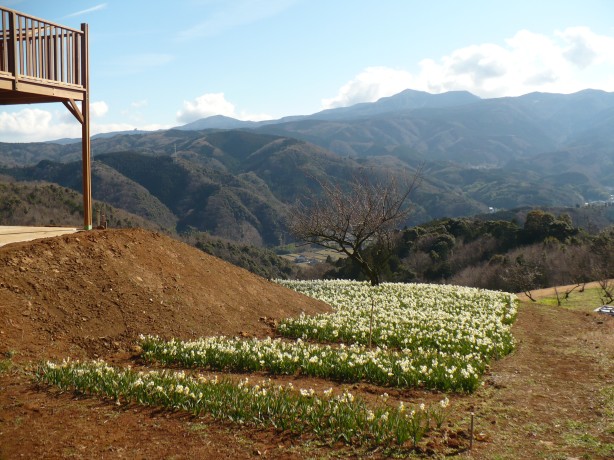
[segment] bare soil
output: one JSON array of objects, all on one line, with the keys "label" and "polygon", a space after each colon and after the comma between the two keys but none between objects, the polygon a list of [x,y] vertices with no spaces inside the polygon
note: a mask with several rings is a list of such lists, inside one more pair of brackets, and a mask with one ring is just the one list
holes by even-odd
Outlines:
[{"label": "bare soil", "polygon": [[[211,335],[271,335],[274,322],[283,317],[324,312],[330,308],[164,236],[141,230],[112,230],[77,234],[0,248],[0,367],[0,419],[0,459],[113,458],[281,458],[383,458],[391,452],[358,450],[339,444],[322,446],[307,435],[300,437],[135,406],[117,406],[113,403],[37,386],[27,368],[42,359],[100,357],[121,365],[138,365],[134,346],[140,332],[183,338]],[[451,395],[453,412],[442,436],[425,440],[417,456],[493,459],[541,458],[546,459],[589,458],[611,458],[614,454],[614,318],[590,312],[594,306],[578,311],[523,302],[513,331],[519,345],[513,354],[494,363],[484,379],[484,386],[472,395]],[[386,391],[394,398],[417,402],[439,400],[440,394],[417,391],[399,391],[362,384],[348,386],[290,375],[279,380],[292,380],[298,388],[348,388],[369,400]],[[472,411],[475,415],[474,448],[469,452],[469,422]]]},{"label": "bare soil", "polygon": [[271,323],[283,317],[330,311],[327,305],[296,293],[163,235],[140,229],[95,231],[0,247],[0,346],[6,350],[16,349],[25,357],[105,356],[113,352],[129,350],[140,333],[187,339],[207,335],[265,335],[271,333]]}]

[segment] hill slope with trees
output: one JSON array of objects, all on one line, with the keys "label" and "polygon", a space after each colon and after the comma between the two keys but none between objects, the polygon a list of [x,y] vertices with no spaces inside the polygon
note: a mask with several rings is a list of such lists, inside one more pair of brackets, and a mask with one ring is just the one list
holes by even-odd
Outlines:
[{"label": "hill slope with trees", "polygon": [[[607,280],[614,277],[614,226],[610,226],[593,235],[575,226],[569,214],[563,213],[558,215],[541,210],[531,210],[525,213],[523,225],[514,220],[484,220],[473,218],[443,219],[400,231],[396,236],[392,257],[383,264],[382,276],[386,281],[446,283],[514,292],[528,292],[535,289],[558,285],[582,284],[595,280]],[[365,279],[360,267],[349,259],[340,259],[335,262],[329,261],[330,270],[323,275],[329,278]],[[378,254],[368,254],[373,259],[377,259]],[[607,287],[614,295],[614,286]]]}]

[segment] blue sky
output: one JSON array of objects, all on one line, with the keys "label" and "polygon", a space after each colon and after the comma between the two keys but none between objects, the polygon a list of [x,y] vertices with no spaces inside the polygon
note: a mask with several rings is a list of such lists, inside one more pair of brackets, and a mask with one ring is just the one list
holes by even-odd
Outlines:
[{"label": "blue sky", "polygon": [[[130,129],[154,129],[171,127],[216,114],[256,120],[316,112],[323,109],[373,101],[409,88],[437,93],[452,90],[467,90],[482,97],[514,96],[534,91],[569,93],[590,87],[614,92],[614,2],[607,0],[488,0],[176,0],[172,2],[133,0],[12,0],[0,1],[0,5],[76,28],[83,22],[89,23],[92,118],[93,133]],[[26,142],[79,136],[80,127],[61,104],[0,108],[0,142]]]}]

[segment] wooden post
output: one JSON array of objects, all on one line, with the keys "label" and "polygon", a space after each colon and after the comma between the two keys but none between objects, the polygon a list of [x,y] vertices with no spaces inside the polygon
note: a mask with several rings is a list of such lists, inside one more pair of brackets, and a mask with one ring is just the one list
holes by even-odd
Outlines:
[{"label": "wooden post", "polygon": [[470,444],[469,448],[471,451],[473,447],[474,433],[474,414],[475,413],[471,412],[470,432]]},{"label": "wooden post", "polygon": [[82,69],[82,84],[85,90],[81,109],[83,117],[82,130],[82,159],[83,181],[83,194],[84,230],[92,230],[92,212],[91,179],[91,153],[90,130],[90,115],[89,64],[88,51],[89,47],[88,38],[88,25],[84,23],[80,26],[83,33],[83,43],[81,48],[82,62],[81,61]]},{"label": "wooden post", "polygon": [[14,78],[13,89],[16,90],[17,88],[18,74],[18,69],[17,60],[18,56],[17,43],[17,15],[15,12],[11,12],[8,16],[9,16],[9,27],[10,35],[8,45],[8,71],[12,74]]}]

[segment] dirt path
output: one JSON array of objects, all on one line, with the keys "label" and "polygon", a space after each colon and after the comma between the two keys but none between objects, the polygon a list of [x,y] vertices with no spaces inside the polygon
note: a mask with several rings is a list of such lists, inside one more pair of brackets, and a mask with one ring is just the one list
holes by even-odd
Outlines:
[{"label": "dirt path", "polygon": [[[478,443],[473,458],[611,458],[614,452],[614,422],[612,413],[614,401],[614,318],[605,316],[524,302],[513,330],[519,346],[514,354],[494,364],[484,388],[475,395],[474,410],[478,416],[477,432],[483,432],[490,442]],[[610,405],[608,414],[606,404],[608,400]]]}]

